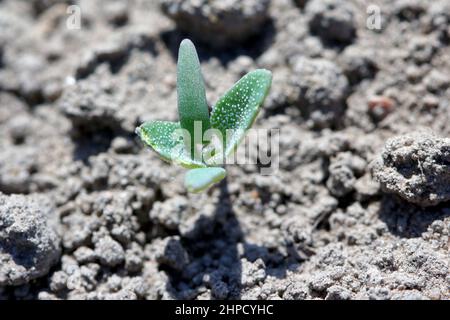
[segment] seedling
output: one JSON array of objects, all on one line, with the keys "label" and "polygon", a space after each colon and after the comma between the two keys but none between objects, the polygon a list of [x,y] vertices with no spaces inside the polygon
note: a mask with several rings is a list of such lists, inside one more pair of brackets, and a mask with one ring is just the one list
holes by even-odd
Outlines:
[{"label": "seedling", "polygon": [[185,186],[189,192],[200,192],[225,178],[226,172],[223,166],[225,159],[234,153],[247,131],[252,125],[271,86],[272,76],[270,70],[258,69],[247,74],[242,78],[218,100],[214,106],[210,115],[206,99],[205,88],[198,56],[194,45],[190,40],[184,39],[180,45],[178,58],[177,73],[178,110],[180,122],[158,121],[147,121],[135,130],[142,140],[157,152],[163,160],[181,165],[190,169],[185,176]]}]

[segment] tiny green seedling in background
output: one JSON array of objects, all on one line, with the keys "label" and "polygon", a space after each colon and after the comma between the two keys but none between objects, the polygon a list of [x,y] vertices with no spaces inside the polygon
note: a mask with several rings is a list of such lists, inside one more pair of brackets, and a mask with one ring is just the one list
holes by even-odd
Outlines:
[{"label": "tiny green seedling in background", "polygon": [[[177,70],[177,85],[179,122],[159,121],[152,121],[146,122],[136,129],[136,132],[144,142],[154,149],[164,160],[181,165],[190,169],[185,176],[185,186],[189,192],[201,192],[226,177],[226,170],[220,166],[225,158],[234,152],[244,137],[246,132],[252,125],[271,86],[272,76],[270,70],[258,69],[247,74],[242,78],[218,100],[214,106],[210,116],[206,99],[205,89],[198,56],[194,45],[190,40],[186,39],[180,43]],[[221,142],[220,147],[212,143],[212,139],[205,139],[209,131],[217,132]],[[200,134],[200,144],[196,139]]]}]

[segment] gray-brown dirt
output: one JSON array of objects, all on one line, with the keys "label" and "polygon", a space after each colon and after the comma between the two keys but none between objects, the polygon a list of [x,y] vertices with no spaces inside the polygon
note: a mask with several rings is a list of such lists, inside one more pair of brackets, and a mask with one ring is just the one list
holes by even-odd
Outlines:
[{"label": "gray-brown dirt", "polygon": [[[381,10],[381,30],[370,30],[366,25],[368,4],[363,1],[323,0],[223,0],[217,1],[73,0],[1,0],[0,13],[0,299],[449,299],[450,165],[450,12],[448,0],[432,1],[372,0]],[[187,194],[182,185],[184,169],[164,163],[138,141],[133,129],[147,119],[176,120],[176,52],[181,39],[191,37],[199,51],[210,105],[246,72],[256,68],[270,68],[274,76],[272,90],[256,123],[257,128],[280,128],[280,170],[272,176],[261,176],[257,165],[229,166],[228,180],[200,195]],[[67,29],[67,4],[81,7],[81,29]]]}]

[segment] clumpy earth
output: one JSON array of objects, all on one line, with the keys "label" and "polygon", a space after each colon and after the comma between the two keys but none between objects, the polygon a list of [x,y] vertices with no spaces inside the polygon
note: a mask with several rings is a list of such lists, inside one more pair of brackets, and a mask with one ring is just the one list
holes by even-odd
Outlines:
[{"label": "clumpy earth", "polygon": [[0,285],[20,285],[47,274],[49,270],[60,259],[60,240],[57,229],[58,227],[56,211],[51,205],[44,200],[40,200],[35,196],[12,195],[10,196],[0,195],[0,259],[1,263],[0,272]]},{"label": "clumpy earth", "polygon": [[[176,0],[90,1],[2,0],[0,10],[0,299],[450,299],[450,144],[450,15],[447,1],[371,1],[381,9],[380,30],[367,28],[367,8],[361,1],[321,0],[222,1]],[[184,169],[166,164],[140,143],[134,133],[135,126],[149,119],[176,120],[176,56],[179,42],[187,36],[197,43],[210,105],[246,72],[259,67],[273,71],[273,87],[256,122],[256,128],[280,128],[279,170],[268,176],[260,175],[260,165],[230,165],[227,180],[202,194],[188,194],[182,185]],[[74,4],[81,8],[81,29],[68,28],[67,6]]]},{"label": "clumpy earth", "polygon": [[414,134],[397,137],[388,140],[380,158],[376,162],[374,166],[374,175],[380,182],[383,190],[397,194],[410,202],[425,206],[430,206],[450,200],[450,138],[438,138],[425,133],[419,134]]}]

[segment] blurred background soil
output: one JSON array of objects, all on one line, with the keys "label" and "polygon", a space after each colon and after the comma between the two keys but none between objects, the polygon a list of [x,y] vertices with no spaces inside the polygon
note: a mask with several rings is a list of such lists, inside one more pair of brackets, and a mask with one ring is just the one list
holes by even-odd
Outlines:
[{"label": "blurred background soil", "polygon": [[[450,164],[450,1],[350,0],[144,0],[116,1],[0,0],[0,299],[449,299]],[[261,176],[258,165],[229,166],[227,180],[200,195],[187,194],[183,186],[184,169],[164,163],[138,140],[133,129],[147,119],[177,120],[176,85],[176,59],[179,42],[187,37],[194,41],[200,56],[210,105],[245,73],[259,67],[273,71],[273,86],[256,123],[256,128],[280,128],[280,169],[272,176]],[[372,29],[370,20],[379,8],[381,15],[379,28]],[[81,20],[79,30],[75,20],[79,11]]]}]

